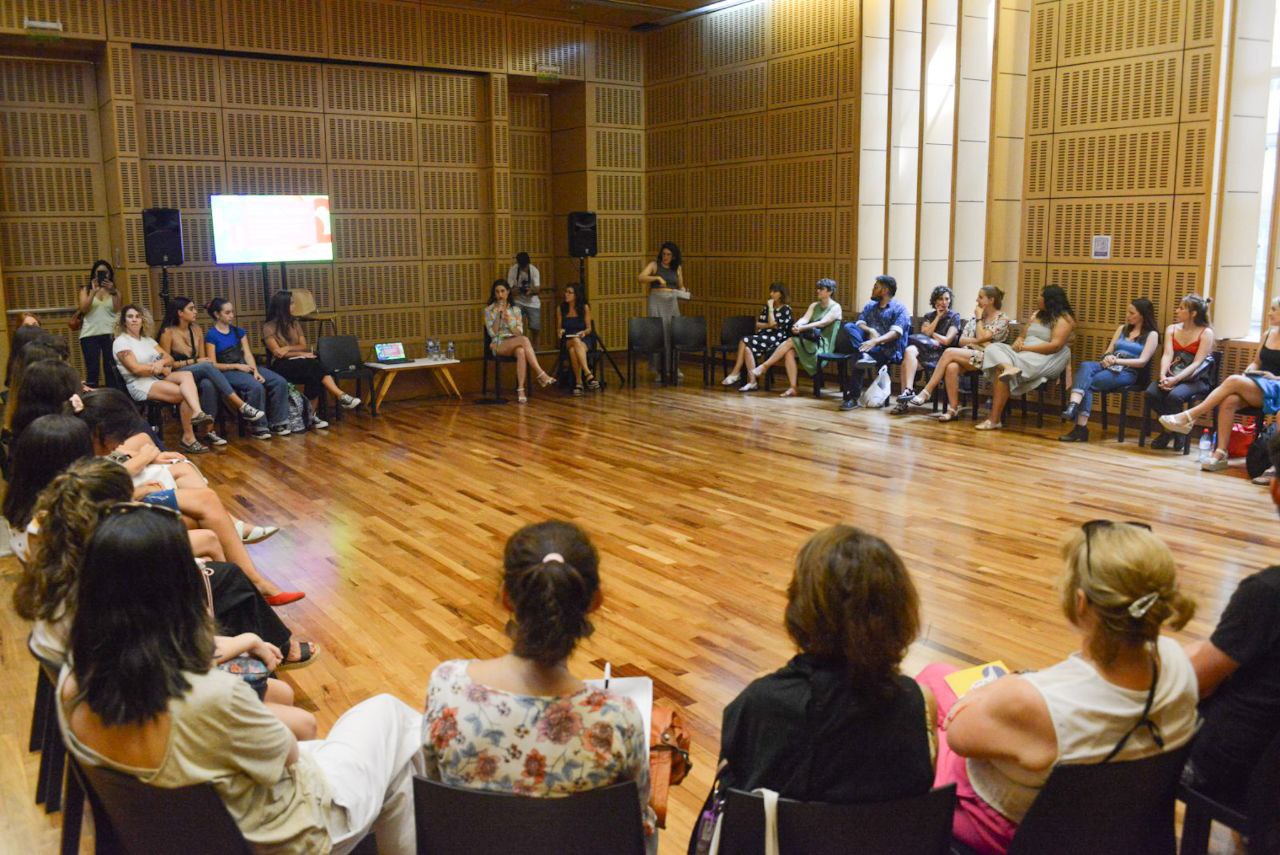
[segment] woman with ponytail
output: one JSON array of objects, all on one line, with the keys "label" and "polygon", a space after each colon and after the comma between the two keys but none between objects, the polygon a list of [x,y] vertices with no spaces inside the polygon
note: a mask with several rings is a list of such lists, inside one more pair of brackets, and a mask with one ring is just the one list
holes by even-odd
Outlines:
[{"label": "woman with ponytail", "polygon": [[[1210,325],[1209,312],[1210,299],[1188,294],[1179,303],[1174,313],[1175,322],[1167,327],[1164,336],[1165,344],[1158,373],[1145,392],[1150,408],[1161,416],[1172,416],[1182,411],[1190,401],[1204,397],[1210,392],[1209,371],[1215,345],[1215,333]],[[1173,445],[1176,451],[1186,441],[1185,434],[1190,431],[1190,422],[1181,419],[1171,422],[1161,417],[1162,433],[1152,441],[1152,449],[1163,450]]]},{"label": "woman with ponytail", "polygon": [[1055,765],[1137,760],[1178,748],[1191,738],[1196,728],[1197,680],[1189,657],[1175,641],[1160,634],[1163,624],[1179,630],[1194,616],[1195,603],[1178,590],[1174,555],[1144,524],[1094,520],[1069,534],[1060,550],[1065,564],[1059,600],[1066,618],[1082,637],[1080,650],[1045,670],[1004,677],[972,689],[959,701],[945,680],[949,666],[931,665],[917,678],[932,689],[939,701],[939,753],[935,786],[956,783],[958,801],[953,821],[953,838],[979,853],[1003,853]]},{"label": "woman with ponytail", "polygon": [[919,598],[906,568],[891,547],[878,537],[849,526],[837,525],[814,534],[800,551],[789,590],[784,622],[799,651],[782,669],[754,681],[725,709],[721,734],[721,786],[749,790],[766,786],[788,799],[848,803],[892,800],[929,792],[933,779],[932,733],[933,699],[929,691],[898,672],[901,661],[920,629]]},{"label": "woman with ponytail", "polygon": [[[451,660],[436,667],[429,683],[422,737],[428,778],[456,786],[539,797],[556,797],[636,779],[648,831],[652,826],[644,725],[632,700],[588,686],[571,674],[567,662],[580,640],[592,634],[589,615],[601,606],[597,554],[584,531],[569,522],[549,521],[521,528],[506,543],[500,600],[510,615],[505,631],[512,640],[512,652],[492,660]],[[483,720],[482,729],[466,725],[467,720]]]}]

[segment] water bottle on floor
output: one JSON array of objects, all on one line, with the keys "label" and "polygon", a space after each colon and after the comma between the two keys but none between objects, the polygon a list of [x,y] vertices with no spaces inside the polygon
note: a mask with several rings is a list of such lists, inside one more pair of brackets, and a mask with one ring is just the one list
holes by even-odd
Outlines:
[{"label": "water bottle on floor", "polygon": [[1203,463],[1211,458],[1214,450],[1214,444],[1210,429],[1205,428],[1199,441],[1199,460]]}]

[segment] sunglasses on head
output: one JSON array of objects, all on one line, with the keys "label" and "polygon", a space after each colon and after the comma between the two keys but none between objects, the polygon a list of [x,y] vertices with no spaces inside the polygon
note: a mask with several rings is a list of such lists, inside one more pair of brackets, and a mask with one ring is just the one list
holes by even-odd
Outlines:
[{"label": "sunglasses on head", "polygon": [[181,518],[181,512],[166,506],[140,501],[126,501],[113,504],[107,508],[105,513],[107,516],[127,514],[142,509],[158,511],[176,518]]},{"label": "sunglasses on head", "polygon": [[1081,527],[1085,535],[1086,555],[1086,571],[1092,576],[1091,551],[1091,539],[1094,532],[1100,529],[1108,528],[1118,525],[1128,525],[1137,527],[1149,531],[1153,530],[1149,524],[1138,521],[1126,521],[1118,522],[1106,519],[1096,519],[1083,523]]}]

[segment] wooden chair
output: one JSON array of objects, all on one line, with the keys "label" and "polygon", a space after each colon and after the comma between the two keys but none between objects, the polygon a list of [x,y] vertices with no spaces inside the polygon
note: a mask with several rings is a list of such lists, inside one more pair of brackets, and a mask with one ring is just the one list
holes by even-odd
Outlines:
[{"label": "wooden chair", "polygon": [[[1189,750],[1189,744],[1151,757],[1133,761],[1056,766],[1015,833],[1007,855],[1174,855],[1176,848],[1174,825],[1175,790]],[[968,855],[972,850],[953,841],[953,852]]]},{"label": "wooden chair", "polygon": [[415,776],[414,789],[418,855],[573,855],[605,852],[611,855],[642,855],[646,851],[638,789],[634,780],[559,798],[540,798],[459,788]]},{"label": "wooden chair", "polygon": [[[781,855],[846,855],[850,853],[876,853],[880,855],[945,855],[950,849],[952,821],[956,799],[955,784],[950,784],[919,796],[883,802],[843,805],[779,799],[777,810],[778,843]],[[759,795],[731,789],[727,793],[721,828],[721,851],[738,855],[763,855],[765,827],[763,800]]]},{"label": "wooden chair", "polygon": [[665,353],[665,345],[662,319],[654,317],[633,317],[628,319],[627,334],[627,375],[629,384],[635,388],[637,381],[637,373],[634,357],[638,354],[648,355]]},{"label": "wooden chair", "polygon": [[1243,805],[1233,806],[1225,804],[1186,784],[1179,784],[1176,797],[1186,805],[1182,830],[1180,855],[1206,855],[1212,823],[1218,822],[1241,834],[1248,840],[1250,852],[1269,853],[1280,852],[1280,734],[1278,734],[1259,759],[1249,780]]},{"label": "wooden chair", "polygon": [[670,335],[671,353],[669,361],[669,379],[671,383],[677,382],[680,357],[682,353],[692,353],[701,355],[703,386],[709,385],[709,375],[710,363],[708,345],[707,326],[705,318],[693,316],[677,316],[671,318]]},{"label": "wooden chair", "polygon": [[743,338],[755,332],[756,317],[749,315],[728,316],[722,321],[719,343],[710,348],[713,360],[710,369],[710,383],[715,384],[715,367],[714,357],[719,354],[722,371],[726,377],[729,373],[729,360],[731,356],[736,357],[738,347]]}]

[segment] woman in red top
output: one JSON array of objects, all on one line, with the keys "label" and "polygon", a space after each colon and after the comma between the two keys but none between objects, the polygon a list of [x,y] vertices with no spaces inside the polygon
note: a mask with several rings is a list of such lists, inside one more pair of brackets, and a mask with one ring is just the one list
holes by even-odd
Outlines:
[{"label": "woman in red top", "polygon": [[[1190,400],[1206,395],[1210,389],[1206,360],[1214,351],[1214,332],[1209,324],[1208,306],[1212,300],[1189,294],[1181,300],[1174,314],[1175,322],[1166,328],[1158,379],[1154,380],[1146,390],[1146,395],[1152,409],[1161,415],[1171,415],[1184,409]],[[1166,429],[1151,443],[1154,449],[1167,449],[1177,438]]]}]

